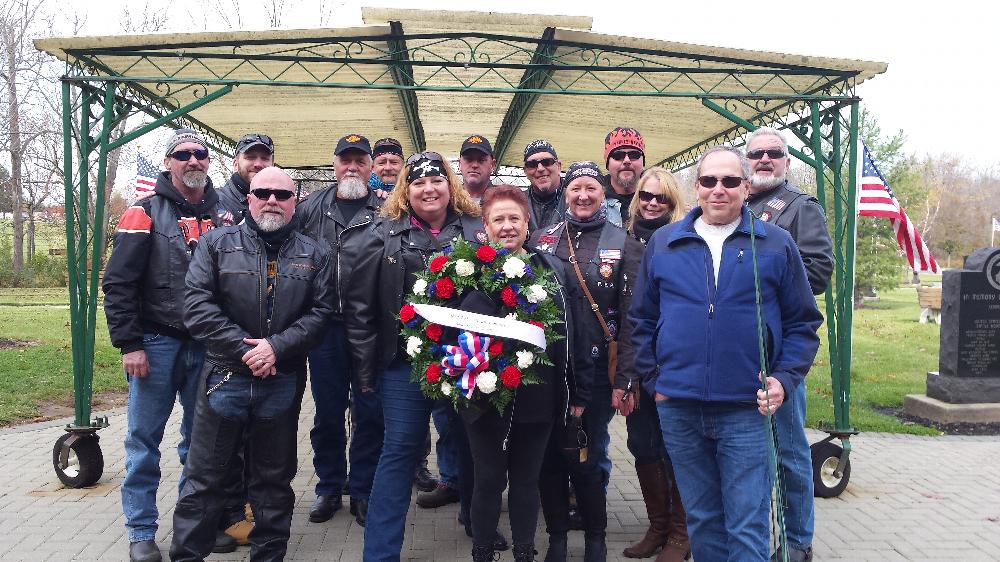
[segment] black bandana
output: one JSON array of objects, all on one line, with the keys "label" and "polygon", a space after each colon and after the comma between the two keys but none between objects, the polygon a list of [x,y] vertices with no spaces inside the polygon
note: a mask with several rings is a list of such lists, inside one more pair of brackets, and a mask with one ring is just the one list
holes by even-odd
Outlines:
[{"label": "black bandana", "polygon": [[413,163],[407,176],[407,184],[411,183],[417,179],[425,177],[446,176],[446,173],[442,167],[442,163],[425,158],[422,158]]}]

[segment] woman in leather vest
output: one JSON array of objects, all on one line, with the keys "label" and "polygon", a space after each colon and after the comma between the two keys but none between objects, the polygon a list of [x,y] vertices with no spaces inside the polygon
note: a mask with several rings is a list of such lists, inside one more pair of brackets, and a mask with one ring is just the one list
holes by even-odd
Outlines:
[{"label": "woman in leather vest", "polygon": [[569,167],[565,180],[566,216],[564,222],[536,231],[532,236],[529,249],[558,258],[574,317],[573,330],[574,348],[586,350],[574,365],[574,384],[569,399],[571,422],[582,423],[588,437],[588,447],[579,459],[563,458],[563,440],[552,438],[547,449],[540,479],[541,501],[549,538],[546,562],[562,562],[567,559],[566,534],[569,529],[568,480],[572,479],[585,533],[585,562],[597,562],[606,560],[606,486],[611,472],[608,425],[617,408],[625,415],[634,407],[634,391],[638,386],[632,365],[631,326],[627,316],[632,287],[643,253],[643,245],[607,220],[607,209],[600,171],[593,162],[577,162]]},{"label": "woman in leather vest", "polygon": [[410,156],[395,187],[381,208],[381,219],[372,225],[366,244],[358,251],[358,260],[346,292],[344,316],[359,388],[364,392],[379,392],[382,399],[385,428],[383,451],[378,463],[370,497],[365,530],[364,561],[399,560],[415,468],[423,452],[433,401],[423,396],[419,384],[410,382],[411,368],[400,336],[399,311],[412,290],[416,274],[426,269],[430,256],[447,248],[457,239],[473,237],[482,229],[478,207],[463,190],[447,162],[436,152],[423,152]]},{"label": "woman in leather vest", "polygon": [[[626,418],[628,434],[627,446],[634,458],[636,473],[649,520],[649,526],[642,540],[624,549],[623,554],[631,558],[648,558],[659,552],[655,562],[680,562],[690,555],[684,509],[674,479],[673,469],[665,450],[654,400],[644,389],[637,393],[641,406]],[[655,167],[645,171],[639,181],[629,208],[630,219],[627,226],[628,233],[645,245],[657,228],[684,218],[678,182],[673,174],[663,168]]]}]

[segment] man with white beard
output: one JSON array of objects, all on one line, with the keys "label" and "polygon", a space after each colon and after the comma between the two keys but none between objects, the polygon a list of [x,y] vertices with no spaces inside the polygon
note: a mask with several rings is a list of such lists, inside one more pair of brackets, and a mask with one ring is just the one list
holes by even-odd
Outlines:
[{"label": "man with white beard", "polygon": [[[788,231],[798,247],[812,292],[817,296],[827,289],[833,268],[832,247],[823,210],[818,201],[787,181],[786,174],[790,159],[787,144],[778,130],[761,127],[749,135],[747,142],[747,156],[751,166],[750,192],[746,205],[763,221],[772,223]],[[804,432],[806,412],[806,380],[786,396],[786,405],[775,413],[779,452],[786,503],[785,519],[790,561],[807,562],[812,559],[812,542],[814,525],[813,474],[809,444]],[[781,553],[775,553],[773,560],[783,560]]]},{"label": "man with white beard", "polygon": [[249,536],[251,561],[282,561],[286,553],[295,498],[291,485],[297,466],[297,429],[308,350],[318,341],[334,307],[333,264],[325,245],[297,232],[294,182],[282,169],[270,167],[260,170],[249,184],[248,211],[242,224],[214,230],[203,237],[186,275],[184,324],[194,338],[206,347],[205,365],[199,385],[190,452],[185,469],[186,480],[175,508],[170,560],[187,562],[202,561],[212,551],[219,522],[226,508],[228,471],[234,449],[246,444],[248,496],[254,516],[254,527]]},{"label": "man with white beard", "polygon": [[[316,408],[314,423],[310,436],[314,454],[313,464],[317,475],[316,498],[310,510],[309,521],[319,523],[329,520],[341,506],[345,481],[349,486],[351,514],[364,526],[370,492],[383,440],[383,426],[381,403],[376,393],[353,392],[354,407],[352,420],[355,427],[348,453],[345,419],[354,371],[350,362],[343,316],[343,295],[355,264],[360,243],[368,233],[368,227],[375,219],[382,200],[369,189],[368,183],[372,168],[372,150],[368,139],[358,134],[349,134],[338,140],[334,153],[335,185],[313,193],[298,208],[302,232],[329,248],[333,265],[336,300],[334,312],[318,345],[309,352],[310,382]],[[350,473],[348,477],[348,455],[350,459]]]}]

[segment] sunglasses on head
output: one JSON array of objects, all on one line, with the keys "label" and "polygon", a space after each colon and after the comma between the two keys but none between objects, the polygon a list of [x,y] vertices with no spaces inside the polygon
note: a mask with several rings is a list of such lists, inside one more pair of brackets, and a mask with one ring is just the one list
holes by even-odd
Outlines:
[{"label": "sunglasses on head", "polygon": [[656,194],[651,192],[645,191],[639,191],[638,194],[640,200],[644,202],[649,202],[655,199],[659,204],[664,205],[668,204],[670,200],[667,195],[663,194]]},{"label": "sunglasses on head", "polygon": [[264,201],[269,200],[271,196],[274,196],[277,201],[285,201],[294,196],[294,192],[286,189],[262,188],[251,189],[251,193],[258,199]]},{"label": "sunglasses on head", "polygon": [[716,187],[717,183],[721,182],[722,186],[728,189],[733,189],[742,185],[745,180],[741,177],[735,176],[727,176],[720,178],[713,176],[702,176],[698,178],[698,183],[703,187],[710,189]]},{"label": "sunglasses on head", "polygon": [[643,157],[643,152],[638,150],[616,150],[609,154],[610,158],[616,161],[621,161],[628,157],[632,161],[636,161]]},{"label": "sunglasses on head", "polygon": [[246,134],[241,137],[239,144],[248,144],[255,143],[259,142],[269,146],[273,145],[273,141],[269,136],[261,134],[253,133],[249,133],[251,134]]},{"label": "sunglasses on head", "polygon": [[440,162],[444,162],[443,157],[439,154],[435,152],[419,152],[415,153],[408,157],[405,164],[408,166],[410,166],[422,159],[427,159],[433,161]]},{"label": "sunglasses on head", "polygon": [[535,160],[528,160],[524,162],[524,167],[530,169],[535,168],[539,166],[548,167],[553,165],[557,161],[555,158],[548,157]]},{"label": "sunglasses on head", "polygon": [[785,151],[781,149],[760,149],[747,152],[748,159],[755,160],[761,159],[765,154],[772,159],[777,159],[785,156]]},{"label": "sunglasses on head", "polygon": [[181,161],[188,161],[193,156],[198,160],[203,160],[209,157],[209,151],[206,149],[198,149],[196,150],[180,150],[173,152],[170,156],[175,159]]}]

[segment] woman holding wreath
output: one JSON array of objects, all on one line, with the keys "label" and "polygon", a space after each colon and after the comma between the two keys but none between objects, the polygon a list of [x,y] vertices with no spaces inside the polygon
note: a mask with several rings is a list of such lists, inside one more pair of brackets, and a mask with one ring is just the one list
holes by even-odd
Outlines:
[{"label": "woman holding wreath", "polygon": [[380,392],[383,403],[385,430],[383,451],[378,463],[369,502],[363,556],[366,561],[399,561],[414,471],[423,449],[433,401],[424,396],[419,385],[411,382],[411,366],[400,335],[399,314],[406,295],[410,295],[417,274],[425,270],[430,256],[451,246],[456,240],[475,239],[475,233],[482,229],[478,207],[461,187],[447,162],[436,152],[421,152],[409,157],[397,183],[381,208],[382,219],[372,225],[367,245],[361,248],[344,304],[346,327],[359,388],[364,392]]},{"label": "woman holding wreath", "polygon": [[606,487],[611,472],[608,425],[616,410],[627,416],[635,407],[638,382],[632,365],[631,324],[627,317],[632,287],[644,250],[641,243],[607,220],[608,210],[600,171],[594,162],[576,162],[569,167],[564,181],[567,210],[564,222],[535,231],[528,249],[556,258],[560,267],[560,278],[565,280],[574,316],[573,332],[574,346],[587,350],[574,365],[575,387],[569,402],[571,415],[582,423],[589,440],[588,455],[579,462],[567,462],[562,453],[563,443],[551,438],[543,464],[540,486],[542,505],[550,541],[545,562],[565,562],[567,555],[567,532],[569,528],[568,479],[572,479],[585,531],[585,562],[603,562],[606,558]]}]

